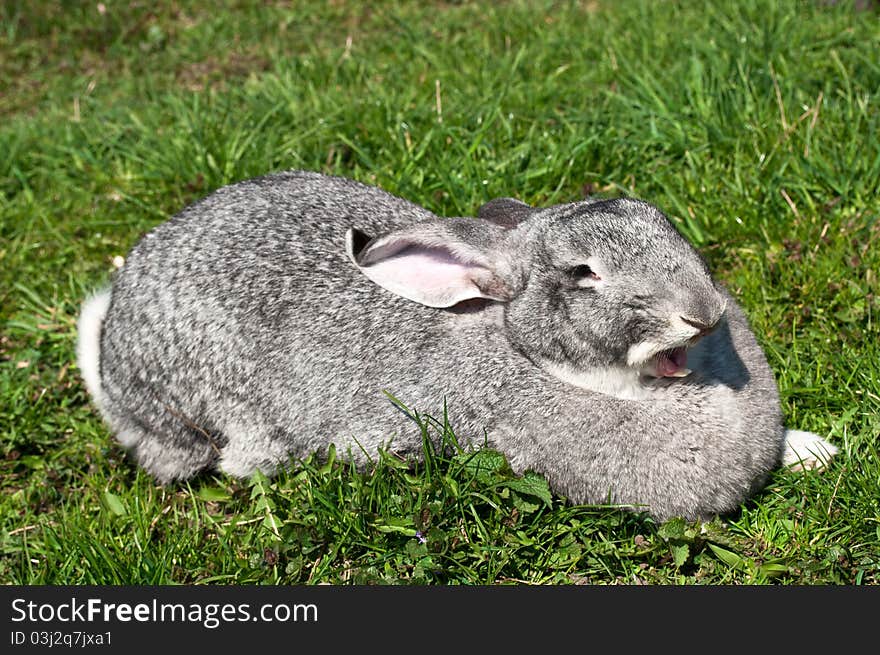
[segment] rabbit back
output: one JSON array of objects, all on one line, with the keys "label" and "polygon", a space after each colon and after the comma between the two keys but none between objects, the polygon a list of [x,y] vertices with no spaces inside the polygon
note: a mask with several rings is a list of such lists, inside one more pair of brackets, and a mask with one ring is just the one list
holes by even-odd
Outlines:
[{"label": "rabbit back", "polygon": [[[411,346],[400,335],[421,333],[423,348],[442,338],[443,328],[431,326],[430,309],[408,303],[367,282],[345,256],[344,233],[350,223],[377,232],[434,217],[430,212],[380,190],[348,180],[293,171],[251,180],[218,190],[145,235],[131,251],[114,281],[100,336],[101,411],[124,445],[131,447],[141,464],[162,481],[182,479],[217,463],[232,474],[245,475],[258,468],[268,471],[291,457],[303,456],[340,438],[340,427],[356,410],[362,392],[378,398],[392,383],[393,367],[384,372],[375,357],[384,355],[392,362]],[[368,451],[379,446],[352,424],[344,426],[347,446],[365,439]]]}]

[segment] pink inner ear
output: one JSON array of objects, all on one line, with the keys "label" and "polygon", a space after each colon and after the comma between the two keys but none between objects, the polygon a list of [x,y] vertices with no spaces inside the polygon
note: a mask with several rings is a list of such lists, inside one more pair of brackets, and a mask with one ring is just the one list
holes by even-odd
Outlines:
[{"label": "pink inner ear", "polygon": [[444,249],[412,245],[387,258],[361,268],[362,272],[370,279],[384,288],[408,299],[433,307],[449,307],[463,300],[486,297],[474,283],[474,279],[486,273],[486,269],[478,265],[463,262]]}]

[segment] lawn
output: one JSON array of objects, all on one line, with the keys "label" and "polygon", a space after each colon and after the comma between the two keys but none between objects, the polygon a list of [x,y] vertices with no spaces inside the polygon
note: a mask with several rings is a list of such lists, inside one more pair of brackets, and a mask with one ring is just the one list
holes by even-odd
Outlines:
[{"label": "lawn", "polygon": [[[0,582],[22,584],[297,583],[678,583],[877,584],[880,576],[880,23],[877,10],[857,10],[845,3],[776,0],[468,3],[249,2],[21,2],[0,6]],[[108,283],[118,261],[145,231],[219,186],[267,172],[294,168],[324,171],[379,185],[443,215],[471,215],[489,198],[512,195],[538,206],[594,195],[643,197],[662,207],[744,306],[778,380],[787,426],[818,432],[842,452],[824,473],[776,471],[765,488],[736,513],[700,525],[676,519],[663,524],[612,508],[575,506],[549,492],[542,478],[515,479],[498,453],[443,450],[426,441],[426,462],[412,469],[388,453],[365,475],[326,452],[271,480],[204,476],[188,484],[160,488],[126,456],[90,405],[74,362],[75,322],[83,296]],[[436,406],[413,408],[456,443],[439,398]]]}]

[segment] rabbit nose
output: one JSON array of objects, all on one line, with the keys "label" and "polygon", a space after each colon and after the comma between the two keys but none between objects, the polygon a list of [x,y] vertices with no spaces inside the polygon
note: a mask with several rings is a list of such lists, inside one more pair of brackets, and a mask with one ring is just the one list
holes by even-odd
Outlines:
[{"label": "rabbit nose", "polygon": [[695,328],[699,331],[697,336],[701,337],[704,336],[713,330],[717,322],[710,324],[702,320],[691,317],[680,315],[680,319],[686,324]]}]

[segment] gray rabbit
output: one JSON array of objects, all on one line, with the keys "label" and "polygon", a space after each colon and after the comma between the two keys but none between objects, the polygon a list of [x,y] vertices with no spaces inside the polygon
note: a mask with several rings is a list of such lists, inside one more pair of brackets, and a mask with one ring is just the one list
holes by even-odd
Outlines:
[{"label": "gray rabbit", "polygon": [[266,472],[334,444],[362,466],[383,446],[413,458],[422,452],[421,432],[384,392],[422,413],[437,415],[445,406],[459,439],[500,449],[516,472],[534,470],[545,475],[555,490],[577,503],[613,503],[644,510],[660,520],[675,515],[693,519],[729,512],[760,487],[778,463],[821,467],[837,450],[815,434],[784,430],[774,378],[738,304],[712,278],[704,261],[656,207],[634,199],[590,200],[538,209],[507,197],[489,202],[475,218],[443,218],[387,192],[346,179],[293,170],[223,187],[148,233],[132,250],[110,288],[86,301],[79,323],[78,361],[89,392],[116,436],[157,480],[168,483],[213,467],[237,477]]}]

